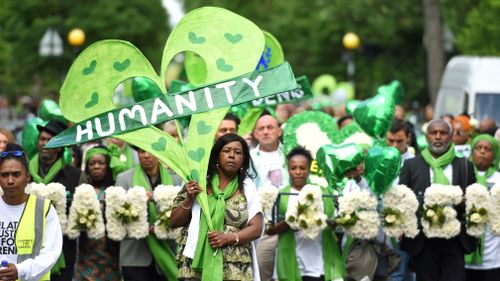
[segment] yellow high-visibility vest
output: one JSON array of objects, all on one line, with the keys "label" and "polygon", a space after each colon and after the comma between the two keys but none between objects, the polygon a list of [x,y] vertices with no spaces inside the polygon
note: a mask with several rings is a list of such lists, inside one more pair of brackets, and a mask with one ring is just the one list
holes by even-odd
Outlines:
[{"label": "yellow high-visibility vest", "polygon": [[[27,201],[16,231],[15,238],[15,246],[16,244],[18,258],[17,259],[18,264],[30,258],[34,259],[40,252],[43,247],[43,243],[46,224],[46,216],[50,207],[50,201],[42,198],[38,198],[34,195],[30,195]],[[50,280],[50,270],[39,280]]]}]

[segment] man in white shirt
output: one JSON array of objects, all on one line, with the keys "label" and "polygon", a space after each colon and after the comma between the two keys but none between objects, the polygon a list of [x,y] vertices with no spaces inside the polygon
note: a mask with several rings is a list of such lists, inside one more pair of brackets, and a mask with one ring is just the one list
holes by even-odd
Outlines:
[{"label": "man in white shirt", "polygon": [[414,154],[409,150],[410,136],[410,131],[409,127],[405,121],[395,118],[390,129],[386,135],[386,144],[393,147],[397,148],[401,155],[402,164],[400,165],[402,166],[405,160],[413,158]]},{"label": "man in white shirt", "polygon": [[56,211],[49,201],[25,193],[25,189],[30,179],[27,161],[24,151],[19,145],[9,144],[4,152],[0,153],[0,185],[2,189],[2,195],[0,199],[0,259],[8,261],[8,267],[0,270],[0,280],[14,281],[19,280],[50,280],[50,270],[60,256],[62,248],[62,232]]},{"label": "man in white shirt", "polygon": [[[270,115],[264,115],[258,119],[254,129],[253,134],[259,143],[258,146],[250,151],[251,156],[257,175],[255,182],[258,189],[265,185],[271,185],[281,189],[289,184],[289,177],[286,165],[286,159],[281,145],[279,139],[282,133],[282,131],[277,120]],[[260,240],[257,247],[257,255],[261,280],[264,281],[272,280],[275,256],[275,252],[277,243],[277,236],[271,236],[264,234]]]}]

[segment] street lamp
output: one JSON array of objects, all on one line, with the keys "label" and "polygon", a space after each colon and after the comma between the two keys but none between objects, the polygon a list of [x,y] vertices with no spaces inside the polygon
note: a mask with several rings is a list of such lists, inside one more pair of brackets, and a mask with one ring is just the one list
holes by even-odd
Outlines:
[{"label": "street lamp", "polygon": [[79,47],[83,45],[85,41],[85,34],[83,30],[79,28],[73,28],[68,34],[67,39],[69,43],[73,48],[75,53],[79,53],[78,52]]},{"label": "street lamp", "polygon": [[40,42],[39,47],[39,52],[40,56],[50,56],[57,57],[62,55],[63,51],[63,42],[56,29],[52,28],[49,28],[44,34]]},{"label": "street lamp", "polygon": [[352,32],[349,32],[344,35],[342,39],[342,43],[346,51],[344,52],[343,59],[347,64],[347,75],[350,82],[353,83],[353,78],[355,73],[354,52],[355,50],[359,48],[360,44],[360,40],[358,35]]}]

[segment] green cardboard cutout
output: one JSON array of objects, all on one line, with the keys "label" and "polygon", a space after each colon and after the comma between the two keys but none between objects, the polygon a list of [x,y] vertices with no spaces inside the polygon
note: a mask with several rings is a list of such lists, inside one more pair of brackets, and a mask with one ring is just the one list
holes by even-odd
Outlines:
[{"label": "green cardboard cutout", "polygon": [[[206,7],[192,11],[183,18],[170,34],[163,53],[161,75],[157,76],[152,66],[138,49],[128,42],[117,40],[106,40],[95,43],[82,52],[72,65],[62,87],[60,100],[61,110],[66,118],[74,122],[78,122],[99,114],[116,108],[112,101],[114,91],[121,81],[134,77],[146,77],[155,83],[162,92],[166,93],[164,80],[168,64],[176,54],[187,51],[195,53],[205,62],[206,77],[189,81],[194,85],[219,81],[253,71],[262,53],[264,42],[263,33],[256,25],[244,18],[221,8]],[[215,133],[228,108],[224,108],[192,116],[185,146],[178,144],[172,136],[151,126],[123,134],[116,137],[141,148],[153,154],[168,165],[185,181],[197,177],[202,188],[206,187],[206,176],[209,156]],[[206,189],[196,197],[208,222],[209,229],[214,230],[213,224],[210,218]]]}]

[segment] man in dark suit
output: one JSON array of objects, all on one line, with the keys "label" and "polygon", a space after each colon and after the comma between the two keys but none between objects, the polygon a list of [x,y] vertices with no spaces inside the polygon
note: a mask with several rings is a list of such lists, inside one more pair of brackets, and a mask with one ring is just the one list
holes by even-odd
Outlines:
[{"label": "man in dark suit", "polygon": [[[451,142],[452,128],[450,124],[443,120],[438,119],[430,122],[427,131],[426,137],[429,147],[420,155],[406,161],[401,171],[400,178],[400,183],[408,186],[422,199],[426,188],[435,183],[460,186],[465,193],[465,188],[476,181],[473,169],[472,163],[465,158],[459,158],[454,155],[454,148]],[[475,239],[467,235],[464,227],[458,236],[450,239],[426,238],[422,232],[415,239],[403,238],[401,248],[411,255],[414,269],[417,275],[417,281],[460,281],[465,280],[464,254],[472,252],[477,244]],[[463,217],[465,207],[463,203],[455,207],[459,221]],[[419,200],[421,204],[421,209],[423,200]]]},{"label": "man in dark suit", "polygon": [[[66,164],[63,158],[64,148],[48,149],[44,148],[50,139],[67,128],[64,124],[58,121],[50,121],[44,126],[38,125],[37,127],[39,134],[37,146],[39,152],[29,161],[29,171],[34,182],[47,184],[54,182],[60,183],[66,187],[67,195],[70,199],[78,185],[85,182],[85,176],[80,169],[74,167]],[[51,280],[71,281],[73,277],[75,260],[76,260],[76,240],[71,240],[65,234],[63,237],[63,252],[65,267],[58,272],[52,269]],[[60,259],[57,264],[62,264]]]}]

